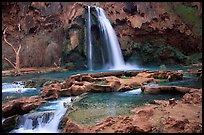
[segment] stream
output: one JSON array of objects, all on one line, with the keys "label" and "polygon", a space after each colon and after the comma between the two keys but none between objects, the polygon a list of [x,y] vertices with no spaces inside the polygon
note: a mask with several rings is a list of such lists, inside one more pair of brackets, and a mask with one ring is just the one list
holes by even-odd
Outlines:
[{"label": "stream", "polygon": [[[179,94],[162,94],[154,95],[144,94],[139,87],[139,89],[136,89],[124,92],[97,93],[89,93],[84,96],[79,102],[74,103],[74,107],[78,110],[69,114],[69,118],[78,124],[86,126],[97,124],[109,116],[116,117],[120,115],[129,115],[132,113],[131,110],[146,103],[150,103],[154,100],[175,98],[179,99],[183,96]],[[65,97],[55,100],[51,100],[44,104],[27,114],[21,115],[16,128],[9,132],[14,133],[59,133],[62,131],[58,129],[58,126],[65,113],[67,109],[63,106],[63,102],[71,102],[71,97]],[[7,97],[12,95],[12,98],[18,98],[22,96],[32,96],[40,94],[40,88],[25,88],[22,81],[36,78],[40,79],[44,78],[52,80],[64,80],[70,76],[75,74],[84,73],[108,72],[112,72],[114,70],[96,70],[92,71],[66,72],[61,72],[38,74],[33,74],[14,77],[2,77],[2,104],[8,101]],[[184,79],[182,80],[170,82],[163,82],[159,84],[151,84],[154,85],[171,85],[184,86],[198,88],[202,88],[202,80],[197,80],[195,76],[191,75],[184,75]],[[169,68],[173,70],[178,69],[185,69],[176,67],[177,68]],[[3,123],[4,118],[2,118]]]}]

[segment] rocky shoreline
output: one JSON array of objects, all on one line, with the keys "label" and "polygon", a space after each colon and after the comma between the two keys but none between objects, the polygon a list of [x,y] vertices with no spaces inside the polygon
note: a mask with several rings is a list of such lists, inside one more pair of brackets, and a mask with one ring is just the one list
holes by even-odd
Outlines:
[{"label": "rocky shoreline", "polygon": [[111,117],[106,118],[105,120],[93,126],[80,126],[73,122],[67,117],[65,119],[67,120],[66,125],[62,133],[202,133],[202,89],[195,89],[191,90],[183,96],[181,100],[170,99],[166,101],[167,100],[155,100],[153,104],[146,104],[133,110],[134,114],[129,116],[119,116],[115,118]]},{"label": "rocky shoreline", "polygon": [[53,72],[57,72],[68,71],[65,69],[63,69],[59,67],[43,67],[45,68],[41,67],[42,68],[37,67],[39,68],[21,68],[17,74],[15,70],[16,69],[10,70],[6,70],[2,71],[2,77],[13,76],[18,76],[28,74],[43,73]]},{"label": "rocky shoreline", "polygon": [[[134,115],[114,118],[110,117],[101,123],[94,126],[82,127],[76,124],[69,120],[69,119],[66,113],[63,120],[64,125],[63,132],[202,132],[198,124],[203,124],[201,120],[202,116],[196,116],[195,122],[191,122],[191,119],[187,115],[183,125],[176,127],[171,124],[169,125],[173,126],[168,129],[164,123],[159,125],[151,125],[150,119],[153,117],[157,117],[157,120],[161,121],[160,118],[164,115],[173,113],[179,109],[184,109],[188,109],[189,106],[195,109],[194,111],[200,114],[202,113],[202,89],[198,89],[185,87],[175,86],[149,86],[146,84],[153,83],[157,83],[163,80],[169,81],[182,80],[183,78],[184,71],[178,70],[163,70],[157,71],[143,70],[145,71],[130,72],[126,71],[114,72],[110,72],[87,74],[81,74],[73,75],[66,79],[64,82],[54,81],[51,84],[43,85],[41,92],[39,96],[23,97],[9,101],[2,105],[2,112],[5,119],[3,123],[3,128],[6,129],[8,128],[8,121],[12,123],[16,121],[18,116],[29,112],[49,100],[57,99],[61,97],[65,97],[74,96],[80,95],[84,93],[94,92],[121,92],[126,91],[137,88],[142,88],[142,92],[150,94],[167,93],[171,92],[174,93],[178,92],[184,94],[185,94],[181,100],[182,101],[175,101],[173,98],[168,101],[155,101],[155,104],[147,105],[143,106],[145,108],[139,111],[140,113],[137,111]],[[202,77],[202,69],[198,69],[194,70],[189,70],[185,71],[192,74],[196,74],[198,77]],[[169,108],[173,106],[177,107],[178,109],[170,109],[168,113],[162,110]],[[175,124],[179,121],[170,119],[165,121],[167,123],[170,121]],[[185,112],[178,112],[186,114],[194,112],[190,112],[192,111],[184,113]],[[144,109],[148,108],[151,113],[148,112]],[[145,118],[148,123],[143,122]],[[136,122],[134,118],[138,118]],[[162,115],[159,118],[158,115]],[[179,127],[179,129],[173,129]],[[135,108],[137,110],[140,108]],[[182,121],[178,123],[183,123]],[[197,122],[197,125],[194,123]],[[158,108],[160,108],[159,112]],[[163,127],[163,129],[159,128]],[[14,111],[19,110],[21,111]]]}]

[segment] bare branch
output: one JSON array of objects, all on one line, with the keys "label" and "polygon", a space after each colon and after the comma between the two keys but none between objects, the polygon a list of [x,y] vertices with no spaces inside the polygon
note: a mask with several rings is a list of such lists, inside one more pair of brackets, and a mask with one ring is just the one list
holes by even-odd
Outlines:
[{"label": "bare branch", "polygon": [[4,36],[4,41],[13,49],[14,53],[17,53],[16,50],[11,43],[8,42],[6,38],[6,32],[7,26],[4,30],[3,34]]},{"label": "bare branch", "polygon": [[54,62],[54,64],[57,68],[59,66]]},{"label": "bare branch", "polygon": [[17,51],[18,55],[21,49],[21,44],[20,44],[18,49]]},{"label": "bare branch", "polygon": [[9,59],[4,56],[3,59],[6,61],[15,69],[16,67]]}]

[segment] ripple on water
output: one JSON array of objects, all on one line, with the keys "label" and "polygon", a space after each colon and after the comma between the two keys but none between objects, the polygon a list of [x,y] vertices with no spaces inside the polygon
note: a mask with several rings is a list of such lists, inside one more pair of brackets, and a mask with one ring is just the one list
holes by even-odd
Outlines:
[{"label": "ripple on water", "polygon": [[77,110],[69,114],[70,119],[77,123],[77,124],[86,126],[93,125],[94,125],[103,120],[107,117],[109,116],[116,117],[120,115],[128,115],[132,114],[131,110],[146,103],[148,103],[154,100],[158,100],[174,98],[178,99],[182,97],[182,95],[174,94],[161,94],[155,95],[145,94],[139,89],[141,88],[133,90],[124,92],[120,92],[100,93],[88,93],[86,97],[82,99],[78,102],[74,104],[74,108],[78,108]]}]

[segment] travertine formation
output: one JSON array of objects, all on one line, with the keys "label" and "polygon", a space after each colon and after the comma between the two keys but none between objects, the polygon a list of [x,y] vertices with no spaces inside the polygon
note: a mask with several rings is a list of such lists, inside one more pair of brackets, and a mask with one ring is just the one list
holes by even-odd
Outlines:
[{"label": "travertine formation", "polygon": [[63,132],[68,133],[202,133],[202,89],[192,89],[187,93],[185,94],[181,100],[169,99],[169,101],[161,100],[155,100],[153,104],[147,104],[143,106],[133,109],[134,114],[129,116],[119,116],[115,118],[109,117],[100,123],[96,125],[92,126],[82,126],[78,125],[73,122],[67,117],[66,118],[67,122]]}]

